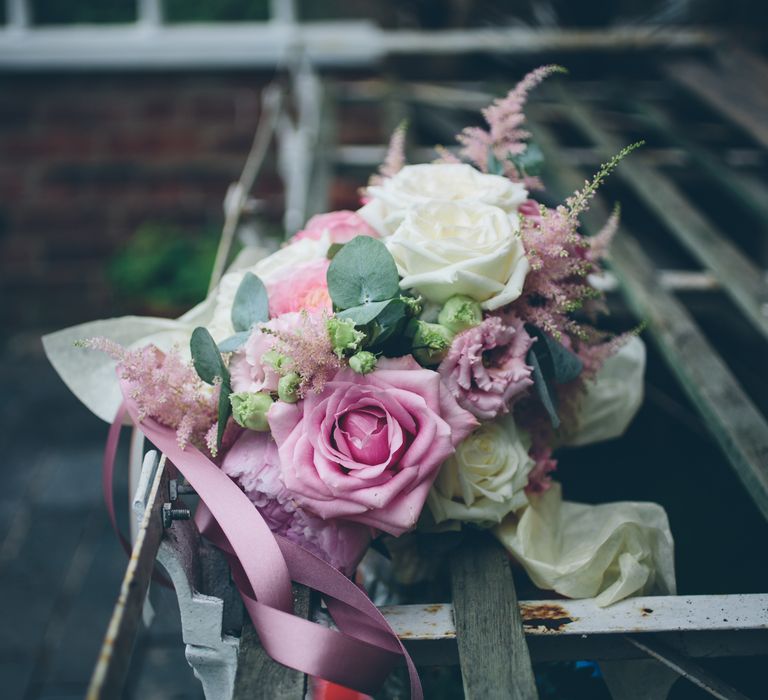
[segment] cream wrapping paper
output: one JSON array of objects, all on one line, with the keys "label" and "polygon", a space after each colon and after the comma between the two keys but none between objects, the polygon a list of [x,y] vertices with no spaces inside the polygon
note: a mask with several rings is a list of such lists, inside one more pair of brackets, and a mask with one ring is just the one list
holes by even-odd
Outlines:
[{"label": "cream wrapping paper", "polygon": [[548,491],[530,497],[529,505],[494,529],[494,534],[517,561],[523,566],[535,585],[570,598],[595,598],[598,605],[606,606],[632,595],[652,594],[667,595],[675,593],[673,542],[666,514],[661,506],[651,503],[625,502],[591,505],[562,501],[560,484],[554,483]]}]

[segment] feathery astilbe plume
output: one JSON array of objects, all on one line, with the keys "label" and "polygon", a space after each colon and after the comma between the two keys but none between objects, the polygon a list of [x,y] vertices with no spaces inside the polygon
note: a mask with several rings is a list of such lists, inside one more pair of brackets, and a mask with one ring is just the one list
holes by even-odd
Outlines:
[{"label": "feathery astilbe plume", "polygon": [[599,271],[599,263],[618,227],[619,213],[618,207],[601,231],[593,238],[584,237],[579,231],[581,214],[587,210],[599,187],[624,158],[641,145],[641,141],[624,148],[601,167],[591,180],[585,181],[585,186],[567,199],[565,204],[552,209],[540,205],[538,214],[521,216],[521,236],[530,265],[522,296],[512,305],[518,315],[548,332],[559,340],[563,334],[584,340],[590,339],[591,329],[574,320],[571,314],[589,301],[602,299],[603,295],[585,280],[589,274]]},{"label": "feathery astilbe plume", "polygon": [[588,256],[592,261],[597,262],[606,258],[611,244],[618,230],[621,210],[620,205],[617,203],[608,219],[601,229],[594,235],[589,238],[589,249]]},{"label": "feathery astilbe plume", "polygon": [[403,120],[396,128],[391,135],[384,161],[378,169],[378,174],[371,176],[369,181],[369,185],[380,185],[386,179],[394,176],[406,165],[405,146],[408,124],[408,120]]},{"label": "feathery astilbe plume", "polygon": [[572,318],[572,313],[583,305],[584,301],[600,295],[586,280],[587,275],[596,270],[597,266],[587,255],[589,244],[587,239],[578,233],[565,207],[561,206],[556,209],[541,207],[539,217],[521,217],[521,236],[530,266],[521,297],[511,305],[511,309],[520,317],[546,331],[558,340],[565,334],[585,338],[588,331]]},{"label": "feathery astilbe plume", "polygon": [[[206,436],[217,420],[218,387],[213,389],[202,382],[191,364],[183,361],[175,347],[166,354],[152,344],[139,349],[129,350],[106,338],[98,337],[79,342],[79,346],[104,352],[117,361],[118,375],[131,386],[130,396],[138,405],[140,421],[148,417],[176,430],[178,444],[182,448],[191,443],[198,447],[207,445]],[[211,453],[215,456],[215,442]]]},{"label": "feathery astilbe plume", "polygon": [[262,330],[272,333],[276,339],[275,350],[290,358],[290,371],[296,372],[300,376],[299,395],[303,396],[307,391],[320,392],[327,382],[331,380],[341,367],[341,362],[333,350],[327,328],[328,317],[324,314],[309,314],[302,311],[300,319],[296,326],[288,330],[276,331]]},{"label": "feathery astilbe plume", "polygon": [[503,166],[505,175],[514,181],[525,181],[527,185],[540,188],[539,178],[529,178],[514,165],[508,156],[519,156],[526,150],[530,132],[523,128],[525,117],[523,111],[529,92],[551,74],[566,71],[558,65],[546,65],[533,70],[520,81],[505,97],[497,99],[482,112],[489,129],[481,127],[466,127],[456,138],[462,146],[461,154],[485,173],[488,169],[489,154],[492,153]]}]

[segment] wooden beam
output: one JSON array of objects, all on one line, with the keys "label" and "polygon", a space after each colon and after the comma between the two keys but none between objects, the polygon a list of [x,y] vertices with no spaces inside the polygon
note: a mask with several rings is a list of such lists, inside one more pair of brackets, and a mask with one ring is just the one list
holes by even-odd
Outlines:
[{"label": "wooden beam", "polygon": [[[717,230],[684,195],[671,179],[643,162],[641,156],[634,155],[624,161],[617,170],[617,174],[658,218],[663,221],[687,251],[718,279],[724,292],[729,296],[763,337],[768,339],[768,285],[762,272],[732,243]],[[563,103],[570,121],[588,138],[608,156],[616,153],[626,144],[610,135],[596,112],[574,99],[571,93],[562,88]]]},{"label": "wooden beam", "polygon": [[474,537],[451,557],[451,578],[456,635],[465,696],[469,700],[530,700],[538,698],[530,657],[524,633],[509,561],[505,552],[489,535]]},{"label": "wooden beam", "polygon": [[[232,700],[304,700],[307,690],[307,678],[305,674],[282,665],[270,658],[264,650],[249,618],[246,614],[243,624],[234,690]],[[294,611],[297,616],[308,618],[310,614],[310,589],[294,583]]]},{"label": "wooden beam", "polygon": [[108,700],[121,697],[141,616],[142,608],[155,565],[155,561],[163,533],[162,511],[163,503],[168,500],[168,477],[164,455],[156,468],[147,499],[144,512],[114,610],[87,693],[87,700]]},{"label": "wooden beam", "polygon": [[707,65],[700,61],[686,60],[668,64],[662,68],[667,76],[703,101],[742,129],[764,147],[768,148],[768,120],[764,117],[768,111],[768,98],[763,90],[757,89],[741,71],[735,71],[721,65],[716,69]]}]

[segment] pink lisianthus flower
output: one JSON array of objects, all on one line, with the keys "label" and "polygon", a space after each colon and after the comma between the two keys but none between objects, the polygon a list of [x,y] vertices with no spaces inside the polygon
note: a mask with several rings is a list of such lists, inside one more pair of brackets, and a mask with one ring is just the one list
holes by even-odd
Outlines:
[{"label": "pink lisianthus flower", "polygon": [[340,518],[372,526],[398,536],[415,525],[441,464],[478,424],[473,416],[459,406],[442,384],[437,373],[421,368],[411,356],[395,359],[380,359],[374,373],[362,376],[344,368],[316,394],[310,392],[298,405],[276,402],[269,411],[268,420],[280,453],[283,483],[302,507],[324,519]]},{"label": "pink lisianthus flower", "polygon": [[328,290],[326,276],[330,261],[324,257],[292,268],[285,274],[267,284],[270,316],[274,317],[291,312],[305,311],[309,313],[332,312],[332,303]]},{"label": "pink lisianthus flower", "polygon": [[278,338],[273,334],[289,332],[298,327],[301,322],[301,314],[295,312],[281,315],[255,327],[242,348],[233,355],[229,367],[233,392],[243,392],[276,391],[280,376],[271,365],[263,362],[264,355],[278,344]]},{"label": "pink lisianthus flower", "polygon": [[346,210],[314,215],[307,223],[305,229],[295,234],[291,240],[293,242],[306,238],[319,239],[326,230],[330,237],[331,243],[345,243],[360,235],[378,238],[378,233],[363,219],[355,212]]},{"label": "pink lisianthus flower", "polygon": [[302,546],[348,575],[352,574],[370,543],[372,532],[370,528],[350,522],[331,520],[325,521],[306,512],[295,503],[281,480],[280,458],[275,442],[269,434],[244,430],[223,460],[221,468],[227,475],[236,480],[262,516],[271,530]]},{"label": "pink lisianthus flower", "polygon": [[455,337],[447,355],[438,368],[438,372],[446,385],[461,406],[482,420],[491,420],[501,413],[507,413],[511,403],[533,384],[531,376],[533,369],[525,363],[526,355],[534,341],[526,332],[522,321],[510,315],[505,316],[490,316],[478,325],[460,333]]}]

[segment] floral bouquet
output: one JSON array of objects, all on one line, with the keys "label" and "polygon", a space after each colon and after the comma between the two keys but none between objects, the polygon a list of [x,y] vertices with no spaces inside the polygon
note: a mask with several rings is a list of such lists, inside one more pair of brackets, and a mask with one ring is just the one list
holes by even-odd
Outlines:
[{"label": "floral bouquet", "polygon": [[[644,346],[634,333],[611,337],[591,324],[603,307],[593,280],[618,221],[615,214],[598,235],[587,238],[579,232],[579,219],[602,180],[633,147],[623,150],[563,205],[550,209],[536,201],[538,154],[523,126],[527,91],[556,69],[547,66],[531,73],[507,95],[483,111],[488,128],[468,127],[459,136],[459,156],[443,150],[435,164],[404,165],[404,129],[395,132],[385,163],[362,194],[361,209],[316,215],[276,253],[259,259],[259,251],[244,250],[206,301],[176,321],[131,317],[87,324],[45,337],[51,362],[79,397],[101,417],[112,421],[120,405],[180,470],[215,469],[217,484],[262,537],[266,526],[280,544],[291,579],[299,555],[330,576],[351,575],[373,540],[385,535],[404,579],[423,574],[406,543],[424,533],[488,528],[539,587],[570,597],[595,597],[601,606],[643,592],[673,591],[672,538],[664,511],[654,504],[622,503],[592,506],[564,502],[553,478],[555,449],[616,437],[623,432],[642,400]],[[228,542],[234,564],[245,570],[248,599],[262,600],[246,546],[237,547],[238,525],[227,524],[227,508],[215,508],[201,479],[196,488]]]}]

